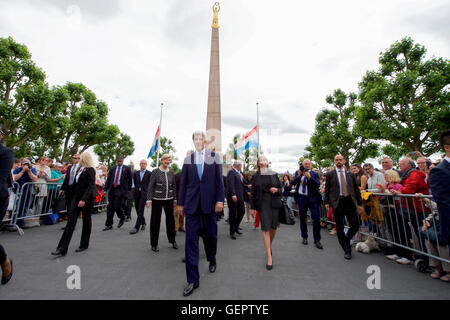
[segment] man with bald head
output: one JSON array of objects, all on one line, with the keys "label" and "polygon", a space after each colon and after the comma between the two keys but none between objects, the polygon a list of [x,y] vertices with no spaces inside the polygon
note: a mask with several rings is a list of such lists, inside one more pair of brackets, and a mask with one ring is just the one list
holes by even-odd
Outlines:
[{"label": "man with bald head", "polygon": [[138,218],[137,218],[135,226],[130,232],[130,234],[136,234],[140,229],[145,230],[146,223],[144,213],[146,203],[148,187],[150,181],[151,175],[151,171],[147,170],[147,160],[144,159],[140,161],[140,170],[136,170],[133,175],[134,189],[134,194],[135,206]]},{"label": "man with bald head", "polygon": [[320,233],[320,219],[318,202],[320,183],[320,178],[318,174],[312,170],[312,164],[309,159],[305,159],[300,167],[298,174],[290,185],[296,185],[296,192],[299,211],[301,236],[303,240],[302,241],[303,245],[308,245],[307,214],[308,207],[311,212],[311,217],[313,221],[313,232],[314,244],[319,249],[324,249],[320,241],[321,240]]},{"label": "man with bald head", "polygon": [[[357,182],[356,176],[345,169],[345,160],[342,155],[336,155],[334,161],[336,168],[326,173],[325,196],[324,202],[327,212],[330,206],[334,209],[338,240],[345,253],[344,256],[345,259],[351,259],[351,245],[350,241],[359,229],[359,222],[357,210],[361,213],[363,209],[361,194]],[[344,218],[346,218],[350,228],[346,234],[344,231]]]}]

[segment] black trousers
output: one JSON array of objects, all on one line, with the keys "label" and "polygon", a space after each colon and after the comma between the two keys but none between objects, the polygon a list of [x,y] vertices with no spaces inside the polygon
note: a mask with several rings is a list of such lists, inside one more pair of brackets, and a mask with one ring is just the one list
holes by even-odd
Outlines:
[{"label": "black trousers", "polygon": [[125,219],[122,206],[126,196],[127,196],[127,193],[123,193],[119,188],[114,188],[113,186],[108,193],[107,219],[105,225],[109,227],[113,225],[113,220],[115,212],[120,220]]},{"label": "black trousers", "polygon": [[82,248],[88,248],[92,226],[91,216],[93,207],[93,201],[91,200],[86,202],[84,207],[78,207],[79,199],[73,198],[69,208],[68,217],[68,221],[63,234],[57,247],[62,253],[66,253],[68,249],[78,218],[82,210],[82,215],[83,223],[81,239],[79,247]]},{"label": "black trousers", "polygon": [[[336,228],[338,240],[341,246],[345,252],[351,251],[350,241],[353,237],[359,230],[359,220],[357,212],[357,209],[350,196],[345,197],[341,197],[338,204],[338,207],[334,209],[335,216]],[[350,228],[345,235],[344,228],[344,218],[346,218]]]},{"label": "black trousers", "polygon": [[238,228],[240,224],[245,213],[245,206],[243,201],[239,201],[239,199],[236,203],[231,199],[233,198],[227,198],[227,200],[229,211],[229,219],[230,231],[230,235],[232,235],[238,231]]},{"label": "black trousers", "polygon": [[7,258],[7,255],[5,250],[3,246],[0,243],[0,264],[6,263],[5,262]]},{"label": "black trousers", "polygon": [[9,204],[9,195],[8,197],[2,198],[0,198],[0,223],[2,222],[6,214],[7,209]]},{"label": "black trousers", "polygon": [[131,214],[132,208],[133,198],[131,192],[131,190],[125,197],[124,199],[123,206],[122,208],[124,213],[125,217],[130,218],[131,218]]},{"label": "black trousers", "polygon": [[166,220],[166,232],[168,239],[169,243],[175,243],[175,231],[174,208],[174,200],[158,200],[152,199],[152,209],[150,223],[150,230],[151,246],[157,246],[158,244],[160,228],[162,211],[163,207],[165,212]]},{"label": "black trousers", "polygon": [[141,225],[146,225],[144,214],[146,202],[146,198],[140,195],[135,198],[135,207],[137,214],[137,218],[135,226],[136,229],[139,229]]},{"label": "black trousers", "polygon": [[[404,246],[409,247],[409,239],[411,239],[411,231],[406,219],[404,219],[402,208],[398,207],[392,207],[386,206],[384,209],[384,215],[386,223],[391,234],[394,242],[400,244]],[[396,246],[393,247],[392,253],[398,256],[406,258],[412,260],[412,251]]]}]

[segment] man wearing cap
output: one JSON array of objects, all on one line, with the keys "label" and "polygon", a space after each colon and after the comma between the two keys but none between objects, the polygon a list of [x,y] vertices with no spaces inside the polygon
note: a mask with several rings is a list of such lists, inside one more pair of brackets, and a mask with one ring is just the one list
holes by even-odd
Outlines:
[{"label": "man wearing cap", "polygon": [[[28,190],[33,186],[29,184],[24,186],[25,183],[36,182],[38,178],[36,169],[31,167],[31,162],[26,158],[21,159],[21,166],[14,169],[13,173],[14,177],[14,181],[18,183],[24,195],[28,194]],[[18,218],[23,217],[28,209],[31,197],[29,196],[21,196],[19,204],[19,213]],[[19,220],[17,225],[22,226],[23,224],[23,220]]]}]

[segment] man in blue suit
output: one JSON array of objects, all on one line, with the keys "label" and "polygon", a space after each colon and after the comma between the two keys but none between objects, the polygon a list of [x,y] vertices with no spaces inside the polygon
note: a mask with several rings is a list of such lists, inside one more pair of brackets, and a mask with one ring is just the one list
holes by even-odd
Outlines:
[{"label": "man in blue suit", "polygon": [[321,239],[320,234],[320,220],[318,200],[319,195],[320,179],[319,175],[315,172],[311,170],[312,164],[309,159],[305,159],[301,165],[297,175],[294,179],[291,185],[297,185],[296,189],[298,208],[299,208],[300,224],[301,235],[303,239],[302,244],[307,245],[308,234],[307,227],[307,209],[311,210],[311,217],[313,221],[313,234],[314,242],[317,248],[322,249],[324,248],[320,242]]},{"label": "man in blue suit", "polygon": [[441,162],[441,163],[432,169],[429,174],[430,186],[434,200],[437,204],[440,228],[439,235],[439,243],[442,245],[450,245],[450,183],[449,185],[450,177],[450,130],[446,130],[441,135],[439,141],[442,148],[445,153],[445,157]]},{"label": "man in blue suit", "polygon": [[206,136],[203,132],[195,131],[192,136],[195,148],[195,152],[186,158],[183,165],[180,186],[178,202],[179,208],[185,217],[186,245],[185,244],[186,272],[188,285],[184,288],[183,295],[188,297],[199,285],[199,272],[198,268],[199,258],[199,245],[198,247],[199,233],[201,232],[204,240],[206,255],[209,262],[209,270],[212,274],[216,269],[217,231],[217,220],[216,213],[223,211],[224,193],[224,188],[222,172],[222,162],[219,155],[214,152],[205,149],[206,141]]},{"label": "man in blue suit", "polygon": [[239,230],[239,226],[245,213],[244,194],[244,186],[243,177],[240,171],[242,167],[242,162],[239,160],[235,160],[233,164],[233,168],[228,172],[227,179],[226,195],[229,212],[230,238],[236,240],[235,232],[240,235],[242,234]]}]

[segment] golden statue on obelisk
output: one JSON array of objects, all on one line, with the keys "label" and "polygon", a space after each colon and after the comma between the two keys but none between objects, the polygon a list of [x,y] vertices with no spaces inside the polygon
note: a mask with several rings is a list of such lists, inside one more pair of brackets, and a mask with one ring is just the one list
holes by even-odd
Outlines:
[{"label": "golden statue on obelisk", "polygon": [[220,6],[218,2],[215,2],[213,6],[214,18],[213,16],[212,31],[211,46],[210,67],[209,84],[208,95],[207,118],[206,126],[207,148],[221,154],[221,115],[220,92],[220,78],[219,55],[218,13],[220,10]]}]

